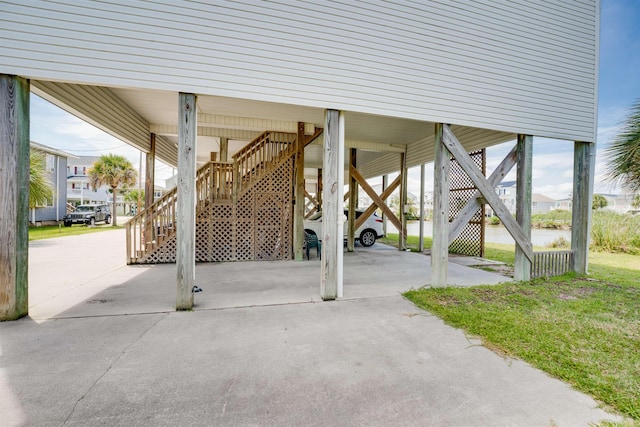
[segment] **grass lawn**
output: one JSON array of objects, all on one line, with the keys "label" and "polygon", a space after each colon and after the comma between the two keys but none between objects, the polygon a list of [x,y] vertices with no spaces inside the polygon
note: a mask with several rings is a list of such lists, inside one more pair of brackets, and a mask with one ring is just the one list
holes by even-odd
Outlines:
[{"label": "grass lawn", "polygon": [[[590,256],[590,277],[580,277],[570,274],[554,278],[470,288],[425,289],[409,291],[404,295],[418,306],[439,316],[447,323],[482,339],[486,346],[505,356],[519,358],[544,371],[571,384],[577,389],[589,394],[610,408],[636,420],[635,425],[640,425],[640,256],[635,255],[592,252]],[[513,264],[513,245],[496,245],[487,243],[485,257]]]},{"label": "grass lawn", "polygon": [[57,226],[46,226],[29,228],[29,241],[60,237],[74,235],[92,233],[124,228],[125,227],[119,226],[113,227],[112,225],[103,224],[105,225],[97,225],[92,227],[81,225],[72,225],[71,227]]}]

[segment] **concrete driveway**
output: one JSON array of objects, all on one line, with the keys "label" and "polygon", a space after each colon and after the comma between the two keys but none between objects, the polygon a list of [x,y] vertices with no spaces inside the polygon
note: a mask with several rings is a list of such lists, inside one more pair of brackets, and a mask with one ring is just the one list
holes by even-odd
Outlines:
[{"label": "concrete driveway", "polygon": [[[399,292],[428,282],[428,257],[381,247],[345,255],[345,299],[333,302],[319,302],[319,261],[204,264],[196,266],[197,282],[206,290],[197,296],[194,312],[173,312],[175,294],[175,266],[124,266],[124,231],[116,231],[32,243],[30,250],[30,279],[31,317],[0,325],[0,425],[316,425],[585,426],[598,420],[615,418],[600,410],[592,399],[520,361],[504,359],[400,297]],[[487,272],[451,265],[451,281],[493,283],[505,279]],[[108,256],[94,256],[90,250],[74,263],[67,262],[71,248],[97,247],[111,251]]]}]

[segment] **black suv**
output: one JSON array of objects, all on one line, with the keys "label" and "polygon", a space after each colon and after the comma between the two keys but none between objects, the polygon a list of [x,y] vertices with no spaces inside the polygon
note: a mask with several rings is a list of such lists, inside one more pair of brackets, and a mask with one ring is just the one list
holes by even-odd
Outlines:
[{"label": "black suv", "polygon": [[64,224],[67,228],[73,224],[79,224],[94,225],[98,222],[103,222],[106,224],[110,224],[111,220],[111,214],[109,205],[105,204],[96,204],[92,205],[80,205],[76,207],[75,211],[67,215],[63,218]]}]

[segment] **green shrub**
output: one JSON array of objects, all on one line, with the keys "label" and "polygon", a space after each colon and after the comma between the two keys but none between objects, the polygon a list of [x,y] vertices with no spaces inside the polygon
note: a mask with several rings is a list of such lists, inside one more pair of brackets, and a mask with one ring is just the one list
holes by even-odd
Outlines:
[{"label": "green shrub", "polygon": [[547,246],[551,248],[569,248],[570,246],[570,241],[569,241],[563,237],[558,237],[550,243]]},{"label": "green shrub", "polygon": [[491,218],[490,216],[489,223],[491,225],[499,225],[500,223],[500,219],[496,216],[492,216]]},{"label": "green shrub", "polygon": [[592,218],[591,241],[591,249],[598,251],[617,253],[621,253],[640,254],[640,216],[635,216],[627,214],[619,214],[614,212],[598,210],[594,212]]}]

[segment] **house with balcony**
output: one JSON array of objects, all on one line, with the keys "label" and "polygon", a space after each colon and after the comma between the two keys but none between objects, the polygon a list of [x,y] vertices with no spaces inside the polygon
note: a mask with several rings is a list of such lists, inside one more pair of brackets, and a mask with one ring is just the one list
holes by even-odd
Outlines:
[{"label": "house with balcony", "polygon": [[67,192],[67,203],[71,204],[75,206],[83,204],[106,203],[111,202],[111,194],[108,186],[102,186],[94,190],[91,186],[87,172],[99,157],[97,156],[77,156],[69,161],[66,168]]}]

